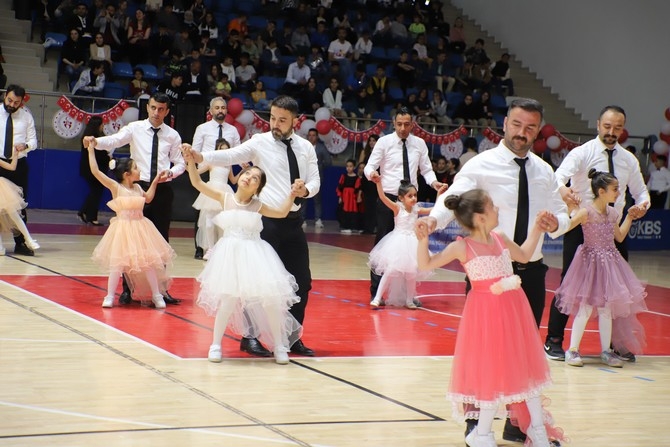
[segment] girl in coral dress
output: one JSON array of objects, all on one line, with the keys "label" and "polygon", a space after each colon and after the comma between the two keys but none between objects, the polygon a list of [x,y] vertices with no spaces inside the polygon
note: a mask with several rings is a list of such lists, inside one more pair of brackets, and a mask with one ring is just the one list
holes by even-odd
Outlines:
[{"label": "girl in coral dress", "polygon": [[[214,224],[212,220],[222,209],[221,204],[216,200],[201,192],[194,202],[192,206],[200,211],[198,218],[196,237],[196,245],[206,251],[203,260],[208,260],[211,253],[211,250],[222,235],[222,231]],[[237,183],[238,175],[233,174],[230,167],[224,167],[201,165],[198,169],[199,174],[209,171],[209,180],[207,184],[213,188],[222,191],[232,193],[233,191],[227,182],[229,181],[233,184]],[[224,150],[230,148],[230,143],[226,140],[222,138],[217,140],[215,146],[215,150]]]},{"label": "girl in coral dress", "polygon": [[[40,246],[31,236],[25,224],[21,218],[20,211],[27,206],[22,194],[22,189],[9,180],[0,177],[0,255],[5,255],[5,250],[2,244],[1,233],[11,231],[16,229],[24,236],[26,245],[31,249],[36,251]],[[13,171],[16,169],[18,158],[14,151],[10,163],[0,160],[0,167],[6,170]]]},{"label": "girl in coral dress", "polygon": [[620,193],[618,180],[611,174],[593,169],[588,173],[595,198],[591,205],[578,211],[575,220],[587,220],[582,224],[584,235],[584,243],[580,245],[560,287],[556,291],[556,306],[562,313],[575,316],[573,323],[570,348],[566,353],[565,362],[572,366],[584,366],[579,351],[579,346],[587,323],[596,308],[598,317],[601,346],[600,360],[605,364],[614,367],[622,367],[624,362],[612,352],[611,345],[619,353],[640,354],[645,345],[645,331],[635,315],[646,310],[644,285],[639,281],[630,267],[615,247],[614,241],[623,241],[633,221],[630,211],[621,225],[616,224],[621,220],[614,208],[607,205],[614,202]]},{"label": "girl in coral dress", "polygon": [[266,175],[259,167],[253,166],[243,169],[238,179],[237,190],[234,194],[216,189],[203,182],[192,160],[187,164],[190,180],[196,189],[219,202],[223,210],[214,219],[214,223],[223,230],[223,236],[216,244],[207,265],[197,279],[202,286],[196,302],[210,315],[215,315],[213,338],[208,355],[208,361],[218,362],[222,361],[221,341],[227,326],[238,336],[258,339],[273,352],[277,364],[288,364],[290,347],[300,338],[302,327],[288,311],[300,299],[295,293],[298,288],[294,276],[289,273],[272,247],[259,237],[263,227],[261,217],[283,218],[287,215],[294,200],[294,195],[288,195],[281,209],[273,209],[262,203],[257,197],[266,182]]},{"label": "girl in coral dress", "polygon": [[[520,286],[520,278],[513,274],[512,260],[523,263],[528,262],[541,235],[538,223],[534,225],[523,245],[519,246],[502,233],[491,232],[498,224],[498,209],[484,190],[476,189],[458,196],[452,195],[445,198],[445,206],[453,211],[458,221],[470,234],[451,243],[441,252],[435,255],[429,254],[427,233],[419,235],[418,265],[421,270],[430,270],[458,259],[462,264],[473,286],[467,297],[458,331],[448,396],[452,402],[455,420],[478,419],[477,427],[466,436],[466,444],[471,447],[496,447],[496,442],[491,428],[494,418],[507,416],[526,433],[533,447],[550,447],[549,438],[562,439],[561,431],[550,426],[551,416],[543,409],[541,392],[551,381],[548,365],[545,358],[540,337],[528,300]],[[508,405],[508,413],[497,413]],[[537,216],[538,221],[544,212]]]},{"label": "girl in coral dress", "polygon": [[377,292],[370,304],[373,308],[380,306],[386,294],[385,304],[399,306],[405,306],[410,309],[416,309],[415,297],[417,281],[429,277],[431,272],[418,272],[416,256],[417,240],[414,230],[414,225],[419,215],[428,215],[432,208],[422,208],[417,206],[417,189],[408,181],[402,179],[398,192],[398,202],[391,201],[385,194],[381,186],[381,181],[377,183],[377,191],[380,199],[394,214],[394,230],[385,236],[372,250],[369,255],[368,267],[376,274],[382,276]]},{"label": "girl in coral dress", "polygon": [[142,215],[145,203],[149,203],[153,200],[157,184],[167,179],[167,172],[160,172],[152,182],[150,188],[145,192],[136,183],[140,178],[140,173],[135,162],[129,158],[111,160],[110,165],[116,180],[112,179],[100,171],[95,157],[94,148],[91,144],[88,149],[91,173],[106,187],[111,191],[113,199],[106,204],[116,212],[116,217],[111,219],[109,227],[93,252],[92,259],[109,273],[107,292],[101,307],[112,308],[116,289],[121,275],[125,274],[134,297],[149,297],[158,310],[166,307],[162,293],[168,289],[169,281],[166,269],[176,255],[174,251],[150,221]]}]

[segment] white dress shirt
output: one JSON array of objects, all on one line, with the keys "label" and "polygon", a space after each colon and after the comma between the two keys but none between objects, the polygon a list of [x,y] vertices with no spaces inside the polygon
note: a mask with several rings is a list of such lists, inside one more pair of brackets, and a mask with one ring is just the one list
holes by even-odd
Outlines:
[{"label": "white dress shirt", "polygon": [[[285,144],[274,139],[271,132],[256,134],[250,139],[236,147],[228,150],[207,152],[203,153],[204,162],[211,166],[229,166],[251,161],[254,165],[259,167],[265,172],[267,179],[266,184],[260,194],[261,201],[270,207],[276,209],[280,208],[290,193],[291,185],[289,167]],[[320,180],[316,153],[311,143],[294,132],[291,136],[291,146],[296,156],[300,175],[309,193],[307,197],[312,197],[319,192]],[[291,210],[296,211],[300,209],[300,205],[293,204]]]},{"label": "white dress shirt", "polygon": [[307,64],[303,64],[303,66],[299,67],[297,62],[292,62],[288,67],[285,82],[292,84],[296,84],[301,81],[308,81],[311,75],[311,70]]},{"label": "white dress shirt", "polygon": [[[378,139],[364,169],[365,176],[370,179],[371,174],[379,168],[381,177],[382,187],[385,193],[397,196],[401,180],[404,178],[403,167],[403,156],[402,141],[395,131]],[[406,142],[411,184],[417,185],[417,174],[419,170],[428,185],[432,185],[437,179],[432,167],[425,141],[418,137],[410,134]]]},{"label": "white dress shirt", "polygon": [[[439,196],[430,216],[437,218],[437,228],[444,228],[454,217],[453,211],[447,209],[443,200],[450,195],[458,195],[477,188],[486,190],[491,197],[494,205],[499,208],[499,224],[497,228],[512,240],[514,236],[518,205],[519,166],[514,160],[517,156],[501,142],[498,146],[475,156],[460,170],[446,192]],[[527,155],[526,170],[528,178],[529,202],[529,216],[528,229],[532,228],[538,213],[543,210],[548,210],[558,218],[558,229],[550,235],[553,239],[566,232],[569,226],[569,218],[566,205],[561,198],[552,167],[531,151]],[[530,261],[536,261],[542,258],[542,238],[535,248]]]},{"label": "white dress shirt", "polygon": [[665,192],[670,190],[670,171],[665,167],[661,167],[661,168],[651,172],[650,173],[649,181],[647,185],[648,190],[652,191],[661,192]]},{"label": "white dress shirt", "polygon": [[335,109],[342,109],[342,91],[338,89],[334,94],[330,88],[326,88],[322,94],[322,98],[324,106],[332,110]]},{"label": "white dress shirt", "polygon": [[[140,181],[149,182],[151,173],[151,158],[153,138],[154,134],[151,123],[147,120],[132,122],[122,128],[115,134],[108,136],[96,138],[96,148],[110,152],[119,147],[130,144],[130,156],[136,163],[140,171]],[[157,168],[157,173],[170,169],[173,178],[182,174],[185,170],[185,163],[181,154],[181,138],[178,132],[162,122],[158,133],[159,141]]]},{"label": "white dress shirt", "polygon": [[[591,189],[591,181],[588,177],[589,170],[593,168],[603,172],[609,172],[608,161],[608,156],[606,152],[606,147],[598,137],[597,137],[571,150],[561,163],[556,172],[556,176],[559,186],[563,186],[570,180],[572,189],[582,200],[582,207],[593,203],[594,195]],[[618,215],[622,217],[625,204],[625,193],[627,186],[636,204],[651,201],[640,170],[639,162],[635,156],[617,143],[615,147],[613,156],[614,174],[619,182],[620,194],[614,205]]]},{"label": "white dress shirt", "polygon": [[[203,152],[214,151],[216,148],[215,144],[219,134],[219,123],[213,119],[197,126],[193,138],[192,148],[199,152]],[[222,128],[222,138],[226,139],[230,145],[231,148],[239,145],[240,143],[239,133],[235,127],[223,121]]]},{"label": "white dress shirt", "polygon": [[[12,114],[13,146],[22,143],[26,144],[26,149],[18,153],[18,158],[26,157],[28,152],[37,148],[37,139],[35,125],[33,117],[24,107],[20,107],[17,111]],[[3,157],[4,153],[3,151],[5,140],[5,132],[8,113],[3,106],[0,106],[0,157]]]}]

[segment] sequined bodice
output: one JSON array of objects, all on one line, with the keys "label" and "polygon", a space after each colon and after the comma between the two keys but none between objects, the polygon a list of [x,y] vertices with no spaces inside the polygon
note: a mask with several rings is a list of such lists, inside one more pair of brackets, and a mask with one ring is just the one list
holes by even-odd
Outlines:
[{"label": "sequined bodice", "polygon": [[478,281],[494,279],[505,277],[513,275],[512,260],[508,249],[503,247],[502,241],[497,234],[491,233],[494,239],[494,244],[485,244],[477,242],[469,238],[464,238],[468,247],[468,259],[463,265],[468,277],[473,281]]},{"label": "sequined bodice", "polygon": [[395,216],[394,223],[394,230],[405,233],[409,233],[414,234],[414,227],[418,217],[418,213],[416,205],[410,213],[406,211],[403,205],[401,205],[397,216]]},{"label": "sequined bodice", "polygon": [[607,207],[606,214],[599,213],[592,205],[587,208],[588,216],[588,222],[582,225],[584,240],[584,249],[603,251],[609,251],[616,250],[614,240],[614,226],[618,220],[616,211],[611,207]]}]

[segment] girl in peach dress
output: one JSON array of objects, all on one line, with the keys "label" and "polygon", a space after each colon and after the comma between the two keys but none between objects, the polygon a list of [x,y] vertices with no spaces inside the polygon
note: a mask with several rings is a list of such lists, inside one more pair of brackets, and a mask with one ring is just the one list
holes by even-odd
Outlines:
[{"label": "girl in peach dress", "polygon": [[108,308],[112,307],[117,286],[121,275],[125,273],[134,297],[149,296],[157,309],[164,309],[166,305],[163,298],[163,292],[169,287],[169,279],[166,269],[176,254],[151,222],[143,216],[144,203],[150,203],[154,197],[157,184],[167,180],[167,172],[161,172],[154,178],[149,189],[145,192],[136,183],[140,178],[140,172],[135,162],[131,158],[111,160],[110,167],[116,179],[111,179],[99,170],[95,157],[93,145],[88,147],[91,173],[106,187],[111,191],[113,199],[107,205],[118,214],[112,219],[106,232],[93,252],[92,259],[109,273],[107,293],[101,306]]}]

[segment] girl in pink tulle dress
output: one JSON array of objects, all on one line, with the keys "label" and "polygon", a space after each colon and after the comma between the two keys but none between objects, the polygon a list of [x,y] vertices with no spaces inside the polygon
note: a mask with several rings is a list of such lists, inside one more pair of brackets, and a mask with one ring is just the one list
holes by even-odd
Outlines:
[{"label": "girl in pink tulle dress", "polygon": [[98,168],[93,146],[88,147],[91,173],[106,187],[112,192],[112,199],[107,205],[116,212],[116,217],[111,219],[109,227],[93,252],[92,259],[109,273],[107,292],[101,307],[112,308],[116,289],[121,275],[125,274],[134,297],[148,296],[158,310],[166,307],[162,292],[168,289],[169,281],[166,269],[176,255],[174,251],[157,230],[151,221],[144,217],[143,210],[145,203],[150,203],[154,196],[157,184],[167,179],[167,172],[161,172],[154,179],[146,193],[136,183],[140,178],[140,173],[135,162],[129,158],[111,160],[110,167],[116,177],[116,181],[102,173]]},{"label": "girl in pink tulle dress", "polygon": [[[549,368],[545,358],[539,333],[528,300],[520,286],[520,278],[513,274],[512,260],[523,263],[528,262],[542,234],[536,221],[523,245],[519,246],[502,233],[491,232],[498,224],[498,210],[487,193],[479,188],[458,196],[452,195],[445,198],[445,206],[453,211],[459,223],[470,232],[469,236],[454,241],[438,254],[432,256],[428,249],[428,234],[419,235],[417,260],[420,270],[434,269],[457,259],[461,262],[473,286],[467,297],[457,335],[448,397],[452,402],[454,418],[458,420],[478,419],[477,427],[466,436],[466,445],[473,447],[496,447],[496,442],[491,428],[495,417],[509,417],[525,434],[534,447],[550,447],[549,439],[562,439],[562,432],[551,425],[551,416],[543,409],[542,390],[551,383]],[[538,222],[544,212],[537,216]]]},{"label": "girl in pink tulle dress", "polygon": [[398,192],[398,202],[391,201],[385,194],[381,186],[381,181],[377,183],[377,189],[380,200],[394,213],[394,230],[385,236],[372,250],[369,255],[368,265],[373,272],[382,277],[375,296],[370,303],[371,307],[375,308],[381,305],[384,296],[386,296],[386,304],[396,306],[404,306],[410,309],[416,309],[415,297],[417,281],[427,278],[432,272],[418,272],[416,257],[417,238],[414,232],[414,225],[419,215],[428,215],[432,208],[422,208],[417,206],[417,189],[408,181],[402,179]]},{"label": "girl in pink tulle dress", "polygon": [[[1,234],[4,232],[9,232],[15,229],[21,232],[25,239],[26,244],[30,249],[35,250],[39,248],[39,244],[31,236],[25,224],[21,218],[20,211],[27,206],[22,194],[22,189],[9,180],[0,177],[0,255],[5,255],[5,250],[2,244]],[[18,158],[14,152],[10,164],[0,159],[0,167],[6,170],[13,171],[16,169]]]},{"label": "girl in pink tulle dress", "polygon": [[583,366],[579,346],[587,323],[593,313],[593,308],[597,309],[601,346],[600,360],[609,366],[622,367],[624,362],[612,352],[611,345],[617,352],[639,354],[645,346],[645,331],[635,315],[646,310],[644,285],[639,281],[630,267],[615,247],[614,241],[623,242],[633,220],[630,211],[619,227],[620,218],[614,208],[607,205],[614,202],[620,193],[617,179],[611,174],[593,169],[589,172],[592,190],[596,198],[591,205],[578,211],[574,219],[583,221],[584,243],[578,247],[573,261],[556,293],[556,306],[562,313],[575,316],[573,323],[570,348],[566,353],[565,362],[572,366]]}]

